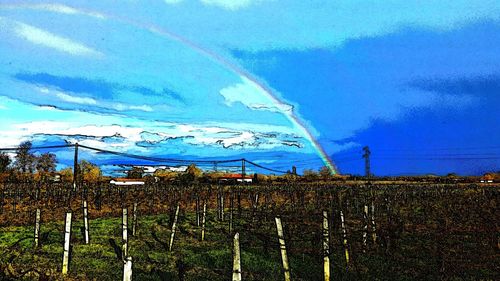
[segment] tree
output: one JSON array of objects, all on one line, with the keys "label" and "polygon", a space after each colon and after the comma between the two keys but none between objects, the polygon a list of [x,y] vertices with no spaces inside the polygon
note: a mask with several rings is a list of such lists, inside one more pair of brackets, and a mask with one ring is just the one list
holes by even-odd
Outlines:
[{"label": "tree", "polygon": [[172,171],[165,169],[157,169],[154,173],[153,175],[156,177],[160,178],[163,181],[169,181],[176,178],[178,176],[178,172]]},{"label": "tree", "polygon": [[178,176],[178,180],[183,184],[185,185],[190,184],[196,181],[203,175],[203,171],[197,167],[196,166],[195,164],[190,164],[187,169],[185,173],[181,174]]},{"label": "tree", "polygon": [[194,178],[198,178],[202,176],[203,172],[203,171],[194,164],[190,164],[187,169],[186,172],[194,176]]},{"label": "tree", "polygon": [[40,155],[40,156],[36,158],[36,170],[42,173],[51,173],[55,172],[57,160],[56,159],[56,155],[51,153],[45,153]]},{"label": "tree", "polygon": [[32,147],[32,143],[29,141],[25,141],[20,144],[17,149],[16,160],[16,166],[21,172],[26,173],[33,173],[35,166],[36,158],[30,151]]},{"label": "tree", "polygon": [[37,171],[37,175],[36,175],[38,180],[46,181],[49,177],[50,173],[51,173],[55,172],[56,168],[56,155],[51,153],[44,153],[37,157],[36,158],[36,164],[35,164]]},{"label": "tree", "polygon": [[260,183],[265,183],[269,181],[269,177],[267,175],[261,174],[257,174],[257,182]]},{"label": "tree", "polygon": [[2,152],[0,154],[0,173],[6,172],[8,168],[9,164],[10,166],[11,161],[10,157],[6,154]]},{"label": "tree", "polygon": [[73,169],[72,167],[68,167],[59,171],[59,172],[61,175],[62,181],[67,182],[72,182],[73,180]]},{"label": "tree", "polygon": [[127,171],[127,178],[134,179],[141,179],[143,176],[144,171],[143,168],[137,167],[133,167],[132,170]]},{"label": "tree", "polygon": [[78,174],[79,179],[88,182],[99,182],[102,176],[102,172],[100,168],[96,165],[85,160],[81,160],[78,166],[79,168],[79,176]]},{"label": "tree", "polygon": [[319,170],[319,174],[321,178],[327,180],[325,179],[330,179],[332,176],[331,170],[328,167],[324,166]]},{"label": "tree", "polygon": [[282,176],[286,181],[291,182],[295,182],[297,179],[297,175],[294,174],[290,172]]},{"label": "tree", "polygon": [[314,180],[316,180],[318,178],[318,174],[314,171],[310,169],[306,169],[305,171],[304,169],[303,175],[305,179],[309,181]]}]

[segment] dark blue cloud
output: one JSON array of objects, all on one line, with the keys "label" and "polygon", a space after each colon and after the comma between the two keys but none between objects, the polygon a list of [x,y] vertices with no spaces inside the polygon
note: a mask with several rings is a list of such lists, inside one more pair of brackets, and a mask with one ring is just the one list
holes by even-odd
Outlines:
[{"label": "dark blue cloud", "polygon": [[16,73],[13,78],[21,81],[41,86],[54,87],[62,91],[65,91],[82,94],[104,99],[112,100],[118,91],[130,91],[139,93],[145,96],[154,96],[169,97],[184,103],[184,99],[177,93],[165,87],[162,91],[156,91],[150,88],[142,86],[133,86],[108,82],[103,80],[97,80],[78,77],[69,77],[52,75],[47,73]]},{"label": "dark blue cloud", "polygon": [[[390,122],[379,120],[375,120],[369,129],[361,131],[347,140],[370,145],[372,152],[372,167],[375,174],[402,174],[413,173],[417,174],[430,173],[444,174],[455,172],[462,174],[481,174],[485,172],[497,170],[500,165],[500,131],[497,126],[500,122],[500,112],[498,108],[500,101],[500,77],[480,77],[476,78],[462,78],[454,80],[446,80],[420,81],[412,83],[417,87],[436,92],[454,94],[467,94],[480,97],[479,102],[473,106],[454,110],[416,109],[411,111],[402,119],[396,122]],[[362,174],[364,165],[360,157],[362,149],[355,149],[344,153],[333,155],[334,159],[341,159],[345,157],[358,157],[358,161],[353,161],[349,163],[339,163],[345,172]]]},{"label": "dark blue cloud", "polygon": [[[435,31],[423,29],[408,28],[389,35],[371,38],[364,38],[347,42],[342,48],[335,50],[322,49],[299,51],[277,51],[253,53],[238,51],[232,52],[247,68],[256,73],[274,88],[279,91],[286,100],[299,105],[298,112],[321,133],[319,141],[330,153],[340,144],[350,142],[373,146],[373,150],[408,149],[420,158],[423,152],[435,148],[460,147],[490,147],[498,143],[500,136],[495,131],[500,119],[498,112],[500,49],[500,24],[485,22],[450,31]],[[418,173],[433,172],[437,173],[458,172],[469,174],[481,172],[498,167],[499,161],[494,159],[464,160],[441,160],[420,159],[391,161],[380,159],[373,167],[378,174]],[[360,147],[335,156],[342,172],[363,173]]]}]

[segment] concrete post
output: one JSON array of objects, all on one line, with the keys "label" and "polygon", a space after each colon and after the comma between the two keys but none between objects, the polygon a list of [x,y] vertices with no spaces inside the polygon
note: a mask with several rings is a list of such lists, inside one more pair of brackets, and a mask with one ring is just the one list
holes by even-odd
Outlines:
[{"label": "concrete post", "polygon": [[234,234],[234,242],[233,261],[233,268],[232,281],[240,281],[242,280],[241,275],[241,263],[240,250],[239,237],[239,233]]},{"label": "concrete post", "polygon": [[124,261],[123,274],[123,281],[131,281],[132,279],[132,257],[126,257]]},{"label": "concrete post", "polygon": [[40,223],[40,209],[38,208],[36,209],[35,220],[34,237],[34,244],[35,248],[39,246],[39,241]]},{"label": "concrete post", "polygon": [[85,244],[89,244],[89,230],[88,213],[88,209],[87,202],[85,199],[83,202],[83,210],[84,228],[84,234]]},{"label": "concrete post", "polygon": [[71,228],[71,221],[72,215],[71,211],[66,213],[65,228],[64,242],[63,249],[63,255],[62,270],[62,274],[65,275],[68,273],[69,267],[69,260],[70,248]]},{"label": "concrete post", "polygon": [[203,207],[202,221],[201,236],[201,241],[204,241],[205,237],[205,231],[206,215],[206,202],[204,202]]},{"label": "concrete post", "polygon": [[132,232],[132,236],[136,236],[137,226],[137,209],[138,203],[136,202],[134,202],[133,209],[133,219]]},{"label": "concrete post", "polygon": [[169,251],[172,251],[173,241],[174,243],[174,238],[176,230],[176,226],[178,218],[179,211],[180,207],[178,203],[175,211],[175,215],[171,231],[171,234],[169,246]]},{"label": "concrete post", "polygon": [[282,261],[284,272],[285,281],[291,281],[289,265],[287,255],[285,242],[281,220],[281,218],[277,217],[275,218],[277,230],[279,242]]},{"label": "concrete post", "polygon": [[349,254],[347,236],[347,232],[345,224],[343,212],[341,211],[340,210],[341,224],[342,231],[343,237],[343,243],[345,252],[346,264],[348,267],[349,263]]},{"label": "concrete post", "polygon": [[324,266],[324,279],[325,281],[329,281],[330,279],[330,261],[329,257],[330,253],[329,244],[329,233],[328,218],[327,211],[323,211],[323,246]]},{"label": "concrete post", "polygon": [[128,258],[128,212],[127,208],[123,208],[122,213],[122,258],[124,261],[127,256]]}]

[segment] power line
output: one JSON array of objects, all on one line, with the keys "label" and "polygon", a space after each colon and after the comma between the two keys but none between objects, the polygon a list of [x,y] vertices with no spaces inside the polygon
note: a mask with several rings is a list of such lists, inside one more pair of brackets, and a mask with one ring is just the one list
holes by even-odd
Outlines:
[{"label": "power line", "polygon": [[435,153],[437,154],[383,154],[384,157],[446,157],[465,156],[500,156],[500,153],[448,153],[444,154],[440,153]]},{"label": "power line", "polygon": [[481,160],[496,159],[500,159],[500,157],[376,157],[372,158],[372,159],[399,160]]},{"label": "power line", "polygon": [[[164,163],[167,167],[166,163],[185,164],[197,164],[201,166],[208,165],[226,164],[238,162],[242,161],[251,164],[256,167],[269,171],[280,173],[288,173],[287,171],[283,171],[263,166],[248,160],[242,158],[238,159],[214,160],[177,159],[171,158],[153,157],[109,150],[78,144],[79,147],[99,152],[130,158],[152,162],[156,162],[157,164],[139,164],[142,166],[160,166],[162,165],[157,163]],[[42,146],[31,147],[30,150],[47,149],[63,148],[76,147],[77,144],[68,144],[64,145]],[[0,151],[17,151],[20,147],[10,148],[0,148]],[[221,168],[240,168],[240,166],[230,166],[222,165]],[[130,166],[134,166],[134,164],[125,164]],[[124,164],[114,164],[117,165],[126,165]]]},{"label": "power line", "polygon": [[474,147],[470,146],[472,147],[456,147],[436,148],[423,148],[419,149],[411,148],[403,148],[377,149],[374,150],[384,152],[391,151],[444,151],[465,150],[495,150],[500,149],[500,146],[484,146],[480,147],[478,146]]},{"label": "power line", "polygon": [[262,169],[274,172],[286,174],[290,173],[288,171],[284,171],[270,168],[268,168],[253,162],[245,159],[242,159],[246,162]]},{"label": "power line", "polygon": [[108,153],[121,156],[138,159],[156,162],[186,163],[207,164],[230,163],[236,162],[243,161],[265,170],[280,173],[288,173],[287,171],[283,171],[266,167],[245,159],[216,160],[193,160],[177,159],[167,158],[149,157],[145,156],[126,153],[107,150],[96,148],[91,147],[83,145],[78,145],[81,147],[100,152],[104,153]]},{"label": "power line", "polygon": [[216,160],[196,160],[178,159],[168,158],[152,157],[133,154],[127,153],[108,150],[91,147],[83,145],[78,145],[81,147],[92,150],[104,153],[114,154],[115,155],[144,160],[155,162],[188,163],[205,163],[209,164],[218,163],[228,163],[235,162],[243,160],[243,159]]},{"label": "power line", "polygon": [[[73,147],[76,145],[72,144],[68,144],[64,145],[60,145],[44,146],[35,146],[30,148],[29,150],[49,149],[60,148],[64,148]],[[19,147],[10,147],[6,148],[0,148],[0,151],[15,151],[19,150]]]}]

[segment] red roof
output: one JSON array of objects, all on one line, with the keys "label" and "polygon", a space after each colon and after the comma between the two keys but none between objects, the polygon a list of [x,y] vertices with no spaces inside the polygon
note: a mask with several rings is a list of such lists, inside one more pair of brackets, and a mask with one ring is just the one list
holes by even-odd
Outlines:
[{"label": "red roof", "polygon": [[[224,179],[241,179],[242,177],[242,175],[240,174],[226,174],[223,176],[219,178]],[[245,175],[244,179],[251,179],[254,177],[246,175]]]},{"label": "red roof", "polygon": [[140,181],[144,182],[144,179],[137,179],[121,178],[114,178],[113,180],[117,182],[127,182]]}]

